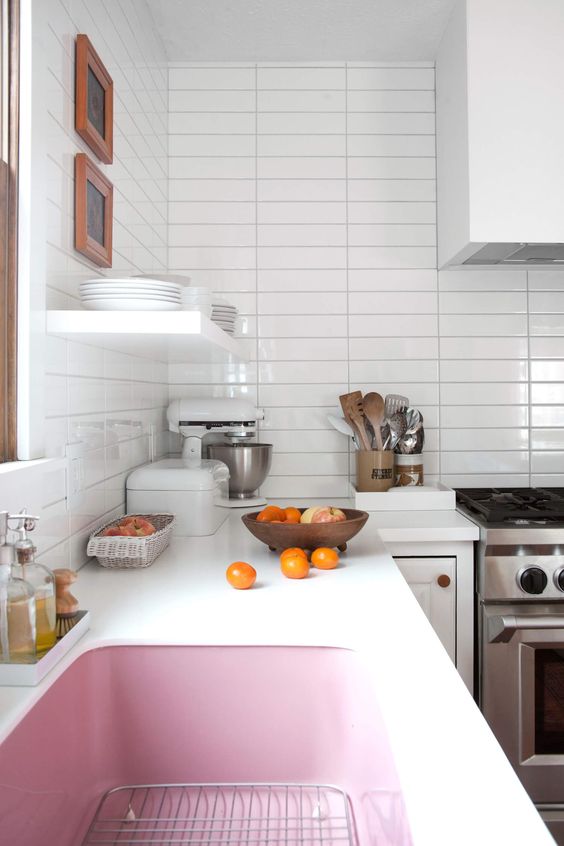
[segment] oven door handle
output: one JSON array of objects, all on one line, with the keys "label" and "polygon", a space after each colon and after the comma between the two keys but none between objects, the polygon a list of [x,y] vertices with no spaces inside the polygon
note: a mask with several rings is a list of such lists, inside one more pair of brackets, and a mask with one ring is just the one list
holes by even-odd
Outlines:
[{"label": "oven door handle", "polygon": [[533,615],[529,616],[521,615],[496,615],[488,618],[487,628],[488,632],[488,640],[490,643],[503,642],[509,642],[517,630],[529,630],[564,629],[564,615]]}]

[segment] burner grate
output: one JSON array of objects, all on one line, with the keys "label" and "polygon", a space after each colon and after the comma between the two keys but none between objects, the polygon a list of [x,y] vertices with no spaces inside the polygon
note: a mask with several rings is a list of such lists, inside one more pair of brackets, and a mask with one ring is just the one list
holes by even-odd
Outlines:
[{"label": "burner grate", "polygon": [[103,797],[82,846],[112,846],[140,844],[159,846],[214,844],[260,846],[338,846],[355,844],[347,794],[336,787],[318,785],[289,784],[163,784],[124,786],[108,791]]},{"label": "burner grate", "polygon": [[484,518],[487,523],[506,522],[514,522],[518,520],[524,520],[553,522],[564,521],[564,489],[560,488],[543,489],[539,488],[475,488],[471,489],[457,489],[456,493],[457,501],[465,506],[471,513]]}]

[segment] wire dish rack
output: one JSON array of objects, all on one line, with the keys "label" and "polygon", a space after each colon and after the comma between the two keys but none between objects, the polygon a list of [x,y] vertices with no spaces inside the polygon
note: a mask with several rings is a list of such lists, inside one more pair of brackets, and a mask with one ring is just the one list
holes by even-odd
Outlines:
[{"label": "wire dish rack", "polygon": [[109,791],[103,797],[82,846],[122,846],[134,844],[150,844],[161,846],[179,844],[249,846],[311,846],[356,845],[348,797],[341,789],[332,786],[297,784],[171,784],[122,786]]}]

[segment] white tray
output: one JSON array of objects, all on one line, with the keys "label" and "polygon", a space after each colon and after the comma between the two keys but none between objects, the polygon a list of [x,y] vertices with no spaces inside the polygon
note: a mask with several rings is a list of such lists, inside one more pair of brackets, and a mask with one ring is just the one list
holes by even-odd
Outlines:
[{"label": "white tray", "polygon": [[69,651],[88,630],[90,626],[90,611],[78,611],[79,620],[68,633],[63,636],[47,653],[34,664],[0,664],[0,686],[36,686]]},{"label": "white tray", "polygon": [[353,484],[351,487],[357,509],[368,511],[409,511],[454,510],[456,506],[456,500],[455,491],[439,482],[435,484],[419,486],[394,487],[385,492],[359,492]]}]

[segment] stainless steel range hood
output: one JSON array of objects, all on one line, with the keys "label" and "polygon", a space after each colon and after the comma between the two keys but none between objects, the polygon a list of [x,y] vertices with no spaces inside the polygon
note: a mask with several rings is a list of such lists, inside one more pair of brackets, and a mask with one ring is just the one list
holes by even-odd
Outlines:
[{"label": "stainless steel range hood", "polygon": [[537,244],[533,243],[490,243],[485,245],[464,261],[464,265],[477,265],[508,264],[515,265],[532,264],[539,265],[564,264],[564,243]]}]

